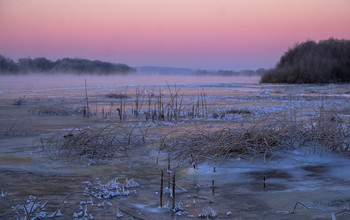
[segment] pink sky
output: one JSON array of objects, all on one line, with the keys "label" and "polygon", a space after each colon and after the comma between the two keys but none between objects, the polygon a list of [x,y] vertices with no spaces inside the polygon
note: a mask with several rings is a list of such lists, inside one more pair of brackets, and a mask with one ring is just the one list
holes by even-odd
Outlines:
[{"label": "pink sky", "polygon": [[199,69],[231,69],[235,70],[273,67],[283,53],[296,42],[302,42],[308,39],[317,40],[327,39],[330,37],[350,39],[350,0],[344,0],[21,0],[0,0],[0,54],[15,59],[22,57],[46,57],[53,60],[65,57],[77,57],[125,63],[132,66],[153,65],[184,67]]}]

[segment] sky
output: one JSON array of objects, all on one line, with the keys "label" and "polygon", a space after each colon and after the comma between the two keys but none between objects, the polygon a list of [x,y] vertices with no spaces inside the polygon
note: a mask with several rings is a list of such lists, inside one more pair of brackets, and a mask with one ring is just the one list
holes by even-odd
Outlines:
[{"label": "sky", "polygon": [[312,40],[318,41],[330,38],[350,39],[350,0],[345,0],[0,0],[0,54],[13,59],[25,57],[45,57],[52,60],[68,57],[76,57],[90,59],[96,59],[119,63],[125,63],[131,66],[166,66],[216,70],[220,69],[231,70],[266,68],[274,67],[283,53],[297,42]]}]

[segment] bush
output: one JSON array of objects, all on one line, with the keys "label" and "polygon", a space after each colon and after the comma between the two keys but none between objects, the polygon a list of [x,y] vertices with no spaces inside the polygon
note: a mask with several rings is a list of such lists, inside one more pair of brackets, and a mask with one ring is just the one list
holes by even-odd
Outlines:
[{"label": "bush", "polygon": [[294,47],[289,49],[280,59],[275,68],[265,72],[261,78],[261,83],[333,83],[350,82],[350,40],[341,40],[330,38],[330,39],[317,42],[310,40],[300,44],[295,44]]}]

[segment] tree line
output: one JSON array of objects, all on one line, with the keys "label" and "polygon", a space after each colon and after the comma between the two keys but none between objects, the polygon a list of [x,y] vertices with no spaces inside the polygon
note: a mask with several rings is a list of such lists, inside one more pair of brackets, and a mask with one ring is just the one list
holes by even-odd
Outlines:
[{"label": "tree line", "polygon": [[267,71],[263,68],[260,68],[256,70],[243,70],[239,71],[225,70],[212,71],[204,70],[198,70],[192,74],[197,75],[204,75],[223,76],[261,76]]},{"label": "tree line", "polygon": [[296,43],[293,47],[288,49],[277,64],[275,68],[269,70],[264,73],[261,78],[261,83],[341,83],[350,82],[350,40],[338,39],[330,38],[330,39],[317,42],[311,40],[301,43]]},{"label": "tree line", "polygon": [[135,72],[137,70],[125,64],[118,64],[96,60],[91,60],[76,58],[65,58],[52,61],[46,58],[42,57],[34,58],[21,58],[16,62],[10,58],[0,55],[0,74],[14,74],[37,73],[66,73],[89,74],[102,74],[125,73]]}]

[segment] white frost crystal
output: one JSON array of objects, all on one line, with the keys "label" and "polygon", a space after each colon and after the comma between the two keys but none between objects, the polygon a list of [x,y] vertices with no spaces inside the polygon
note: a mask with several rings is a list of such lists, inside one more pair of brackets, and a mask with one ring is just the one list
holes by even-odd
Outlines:
[{"label": "white frost crystal", "polygon": [[62,216],[62,214],[59,208],[57,211],[57,215],[55,210],[55,212],[54,212],[50,215],[47,217],[53,218],[55,216],[60,217],[58,216]]},{"label": "white frost crystal", "polygon": [[140,185],[133,179],[129,179],[131,180],[126,179],[126,182],[125,187],[128,188],[138,187]]},{"label": "white frost crystal", "polygon": [[1,191],[1,197],[6,197],[7,196],[7,192],[6,192],[2,190]]},{"label": "white frost crystal", "polygon": [[205,207],[207,208],[203,208],[202,212],[197,216],[203,218],[212,217],[217,217],[217,212],[209,206]]},{"label": "white frost crystal", "polygon": [[85,212],[81,211],[77,213],[74,212],[73,217],[78,218],[83,216],[85,214],[83,213]]}]

